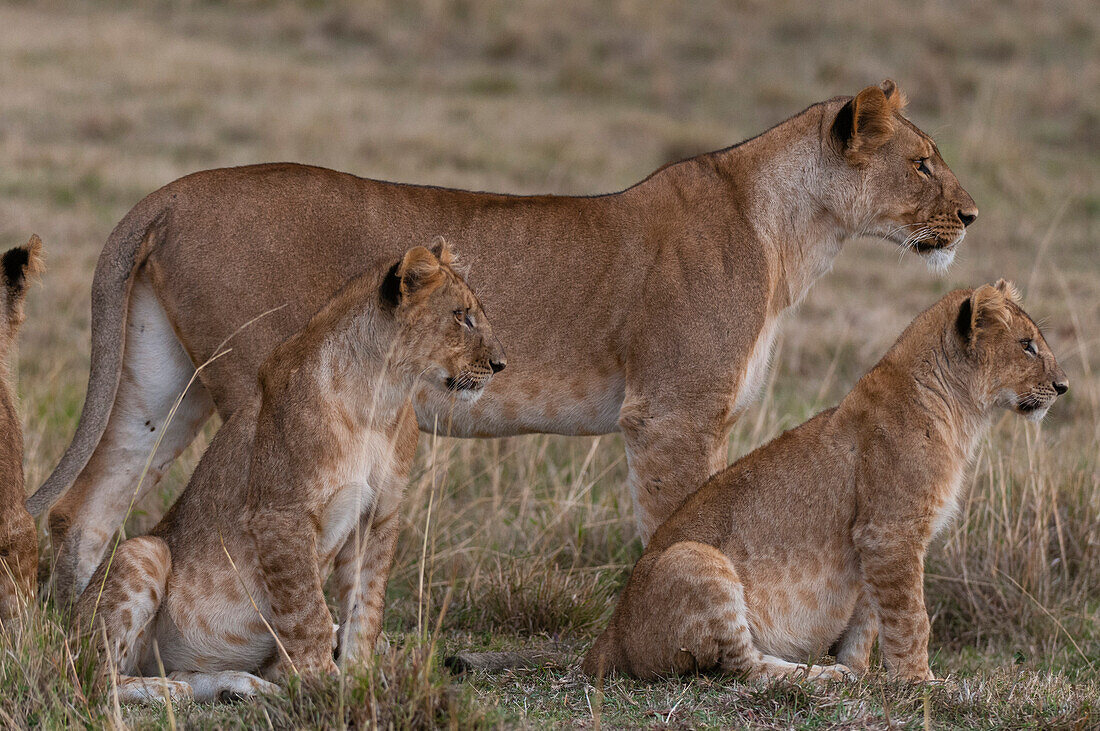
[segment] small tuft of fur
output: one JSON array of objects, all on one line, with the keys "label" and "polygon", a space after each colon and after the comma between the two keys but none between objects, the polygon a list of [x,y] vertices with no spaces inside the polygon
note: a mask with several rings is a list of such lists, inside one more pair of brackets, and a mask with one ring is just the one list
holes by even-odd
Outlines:
[{"label": "small tuft of fur", "polygon": [[908,104],[908,98],[897,86],[895,82],[891,79],[885,79],[880,83],[879,87],[883,92],[885,97],[892,107],[894,112],[901,113]]}]

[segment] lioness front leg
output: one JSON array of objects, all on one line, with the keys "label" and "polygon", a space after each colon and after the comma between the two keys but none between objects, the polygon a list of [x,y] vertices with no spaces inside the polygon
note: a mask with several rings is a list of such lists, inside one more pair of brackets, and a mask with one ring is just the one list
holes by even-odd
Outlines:
[{"label": "lioness front leg", "polygon": [[336,673],[337,669],[332,658],[332,618],[324,598],[315,541],[310,521],[302,512],[288,511],[279,514],[261,513],[251,522],[256,527],[253,534],[258,554],[261,573],[270,604],[270,623],[281,645],[277,650],[278,658],[271,669],[270,676],[278,680],[293,672],[305,677]]},{"label": "lioness front leg", "polygon": [[935,679],[928,664],[928,645],[930,625],[923,594],[923,566],[925,550],[923,542],[909,532],[896,526],[892,529],[880,528],[856,529],[856,539],[864,580],[872,600],[872,607],[878,616],[881,629],[879,644],[884,661],[891,675],[911,682],[920,682]]},{"label": "lioness front leg", "polygon": [[620,411],[619,425],[624,436],[629,473],[628,483],[635,509],[635,517],[643,543],[647,543],[660,524],[712,474],[726,465],[729,430],[726,405],[712,400],[704,404],[684,405],[674,410],[667,410],[659,404],[644,397],[628,397]]},{"label": "lioness front leg", "polygon": [[358,530],[351,534],[337,555],[334,564],[334,577],[342,623],[338,631],[339,653],[341,664],[360,661],[372,655],[382,628],[386,587],[394,555],[399,528],[398,511],[394,508],[388,515],[372,520],[369,514],[362,519]]}]

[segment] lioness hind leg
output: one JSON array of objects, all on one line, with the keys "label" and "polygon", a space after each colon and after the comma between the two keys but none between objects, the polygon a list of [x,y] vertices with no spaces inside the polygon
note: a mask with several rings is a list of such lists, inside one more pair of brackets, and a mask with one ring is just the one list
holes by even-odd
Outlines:
[{"label": "lioness hind leg", "polygon": [[265,693],[270,694],[279,692],[279,686],[244,671],[197,672],[183,671],[176,671],[169,674],[169,680],[187,684],[193,691],[195,701],[200,702],[229,701],[251,697]]},{"label": "lioness hind leg", "polygon": [[[99,648],[106,656],[100,659],[100,680],[105,679],[109,667],[113,666],[119,677],[120,694],[124,686],[131,700],[142,701],[158,681],[131,677],[137,675],[149,638],[150,626],[160,606],[171,567],[171,556],[167,544],[159,538],[144,536],[126,540],[118,548],[112,560],[102,562],[77,604],[76,620],[83,631],[91,632],[98,643],[105,637],[106,645]],[[173,685],[177,695],[189,696],[186,690]],[[163,681],[156,692],[163,694]]]},{"label": "lioness hind leg", "polygon": [[[194,366],[180,344],[150,286],[139,277],[133,286],[125,346],[125,360],[106,429],[91,457],[66,494],[49,511],[49,530],[56,559],[52,580],[56,603],[65,610],[79,597],[115,532],[121,528],[144,467],[163,429],[167,415],[194,372]],[[151,489],[171,463],[193,439],[213,411],[213,403],[205,387],[197,381],[190,388],[164,435],[140,487],[139,498]]]}]

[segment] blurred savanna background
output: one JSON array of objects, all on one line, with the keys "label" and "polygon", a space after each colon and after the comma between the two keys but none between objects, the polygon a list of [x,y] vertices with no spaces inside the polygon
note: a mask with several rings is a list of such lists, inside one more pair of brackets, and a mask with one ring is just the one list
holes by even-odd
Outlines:
[{"label": "blurred savanna background", "polygon": [[[939,276],[889,243],[853,240],[783,328],[765,395],[740,421],[729,446],[731,460],[840,398],[918,312],[948,290],[1006,277],[1016,282],[1068,374],[1072,387],[1040,427],[1006,414],[983,442],[956,521],[934,544],[926,570],[934,672],[945,682],[921,689],[890,684],[880,673],[860,683],[822,688],[787,682],[761,686],[705,677],[645,684],[617,679],[592,687],[572,665],[601,627],[642,546],[635,537],[621,439],[536,436],[489,441],[422,438],[389,595],[386,630],[391,646],[373,666],[330,686],[247,703],[146,710],[119,707],[92,688],[87,650],[69,642],[49,601],[33,609],[21,628],[8,627],[0,660],[0,715],[5,725],[373,726],[942,727],[1094,726],[1100,722],[1100,372],[1100,256],[1100,13],[1092,2],[882,0],[850,3],[437,0],[191,2],[11,2],[0,4],[0,247],[19,245],[34,231],[45,240],[49,272],[32,292],[15,371],[25,428],[27,488],[36,488],[52,469],[74,432],[88,373],[90,284],[97,255],[111,228],[144,195],[181,175],[206,168],[276,160],[307,162],[376,178],[515,193],[588,194],[622,189],[669,161],[738,142],[823,99],[893,77],[909,97],[908,116],[930,134],[981,210],[952,269]],[[550,667],[452,679],[440,659],[458,649],[532,649],[560,653],[565,661]],[[128,534],[148,529],[182,486],[206,443],[196,443],[129,521]]]}]

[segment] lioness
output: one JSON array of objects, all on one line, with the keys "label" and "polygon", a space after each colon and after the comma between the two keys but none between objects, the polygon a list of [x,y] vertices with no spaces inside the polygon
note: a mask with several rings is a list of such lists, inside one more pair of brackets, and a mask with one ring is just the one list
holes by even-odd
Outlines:
[{"label": "lioness", "polygon": [[15,393],[10,380],[11,365],[10,360],[18,332],[25,318],[24,304],[29,280],[43,270],[42,241],[33,234],[27,244],[6,251],[0,258],[0,356],[0,622],[14,615],[35,593],[37,583],[38,551],[37,533],[34,522],[24,505],[23,440],[21,422],[15,406]]},{"label": "lioness", "polygon": [[[996,407],[1006,407],[1037,421],[1069,384],[1036,325],[1018,305],[1013,287],[1004,282],[951,293],[916,318],[882,359],[839,404],[754,451],[708,481],[658,529],[634,569],[608,627],[584,658],[584,671],[594,675],[610,669],[642,678],[707,669],[766,678],[804,672],[810,678],[832,678],[867,670],[871,645],[881,627],[880,652],[893,676],[913,681],[932,679],[927,652],[929,624],[923,597],[923,561],[931,537],[951,519],[966,466]],[[836,642],[837,666],[809,666],[797,664],[826,652]]]},{"label": "lioness", "polygon": [[416,385],[473,402],[506,361],[477,299],[453,268],[445,242],[433,248],[415,247],[385,273],[368,272],[352,280],[297,333],[276,348],[262,365],[253,398],[236,410],[211,443],[181,497],[149,536],[128,539],[104,559],[78,602],[76,615],[83,628],[106,633],[109,655],[119,674],[120,699],[132,701],[161,700],[163,684],[140,677],[158,674],[158,650],[172,697],[208,700],[273,688],[251,672],[259,669],[275,680],[292,671],[307,676],[336,670],[332,653],[333,625],[321,586],[331,566],[342,623],[339,634],[341,659],[355,660],[371,654],[381,628],[384,594],[398,530],[397,511],[419,435],[409,395]]},{"label": "lioness", "polygon": [[511,196],[381,182],[301,165],[275,164],[201,172],[175,181],[139,203],[113,231],[99,260],[92,289],[92,355],[88,391],[77,433],[56,470],[28,504],[37,515],[73,485],[49,515],[58,598],[82,589],[120,522],[167,413],[195,370],[230,335],[259,315],[282,306],[236,335],[232,352],[204,369],[160,444],[144,489],[151,487],[216,408],[225,419],[248,401],[260,362],[352,274],[383,269],[426,230],[446,235],[478,272],[477,286],[513,363],[478,403],[453,403],[446,395],[427,389],[413,400],[421,428],[459,436],[485,437],[544,432],[578,435],[624,432],[636,518],[644,540],[703,479],[725,465],[729,428],[762,387],[781,315],[831,266],[845,239],[867,233],[889,239],[940,267],[950,262],[977,210],[928,137],[902,116],[903,96],[889,80],[850,96],[817,103],[751,141],[667,166],[622,193],[587,197]]}]

